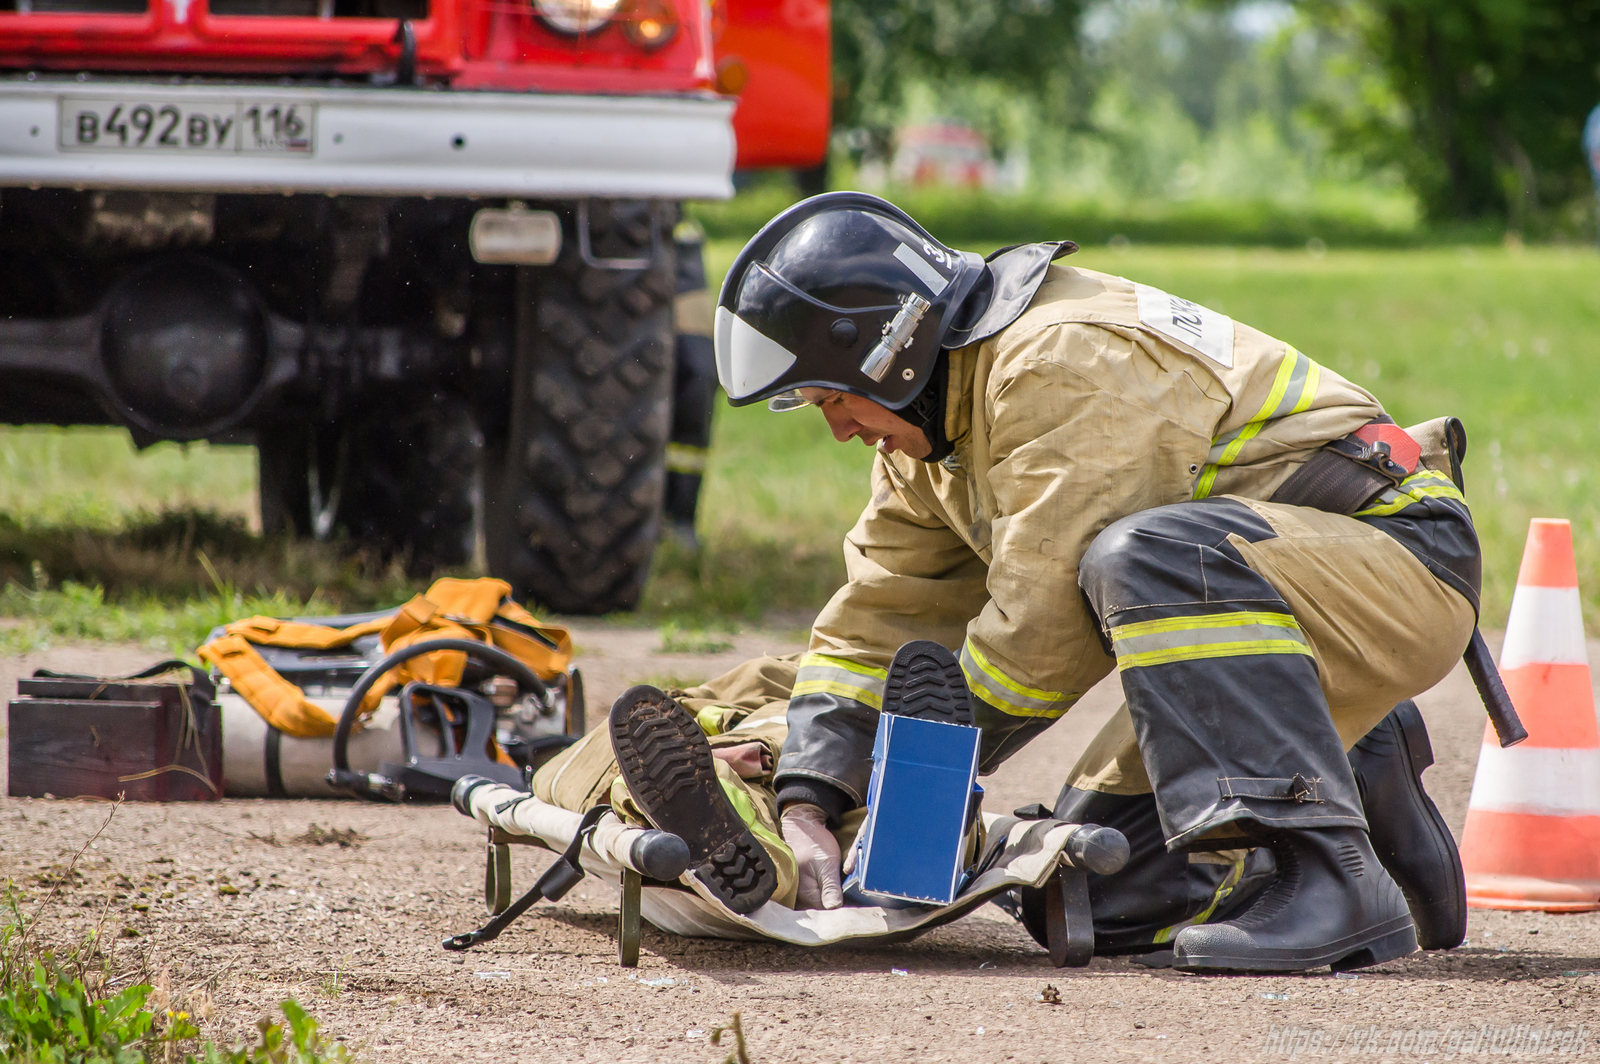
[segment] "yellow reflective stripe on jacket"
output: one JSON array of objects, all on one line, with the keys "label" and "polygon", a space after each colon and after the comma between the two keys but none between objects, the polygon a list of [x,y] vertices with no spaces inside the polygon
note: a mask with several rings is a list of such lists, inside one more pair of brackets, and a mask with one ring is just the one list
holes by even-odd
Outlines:
[{"label": "yellow reflective stripe on jacket", "polygon": [[1295,618],[1290,614],[1271,612],[1238,612],[1233,613],[1165,618],[1112,627],[1109,631],[1117,658],[1119,670],[1191,660],[1269,654],[1303,654],[1311,657],[1312,652]]},{"label": "yellow reflective stripe on jacket", "polygon": [[668,443],[666,447],[666,467],[669,472],[693,474],[703,474],[705,470],[710,448],[678,443]]},{"label": "yellow reflective stripe on jacket", "polygon": [[715,736],[722,733],[722,721],[728,710],[725,706],[713,704],[704,707],[695,715],[696,722],[704,733],[708,736]]},{"label": "yellow reflective stripe on jacket", "polygon": [[719,774],[718,782],[723,792],[743,822],[768,850],[769,855],[787,858],[789,862],[793,862],[793,852],[781,835],[767,826],[761,817],[747,791]]},{"label": "yellow reflective stripe on jacket", "polygon": [[884,686],[887,676],[887,670],[864,665],[847,659],[812,652],[803,658],[790,697],[808,694],[824,693],[852,699],[878,710],[882,709]]},{"label": "yellow reflective stripe on jacket", "polygon": [[1353,517],[1368,517],[1387,516],[1398,512],[1426,498],[1447,498],[1465,502],[1464,496],[1451,480],[1443,474],[1431,470],[1421,469],[1400,483],[1398,488],[1384,489],[1373,505],[1354,513]]},{"label": "yellow reflective stripe on jacket", "polygon": [[1285,356],[1281,361],[1271,390],[1261,408],[1245,425],[1214,438],[1206,463],[1192,497],[1199,499],[1209,496],[1220,467],[1233,464],[1247,442],[1259,434],[1269,421],[1305,411],[1315,398],[1320,380],[1320,367],[1310,358],[1292,347],[1287,347]]},{"label": "yellow reflective stripe on jacket", "polygon": [[963,645],[959,660],[969,689],[988,704],[1011,716],[1055,719],[1063,715],[1077,701],[1077,695],[1028,687],[1007,676],[990,662],[968,639]]}]

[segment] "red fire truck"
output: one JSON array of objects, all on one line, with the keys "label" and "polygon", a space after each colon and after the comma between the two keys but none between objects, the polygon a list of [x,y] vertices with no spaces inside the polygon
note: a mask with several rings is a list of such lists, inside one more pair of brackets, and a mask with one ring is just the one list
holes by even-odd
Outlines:
[{"label": "red fire truck", "polygon": [[267,532],[350,536],[398,553],[419,567],[485,565],[527,599],[560,611],[609,612],[636,603],[660,528],[675,378],[684,373],[673,308],[685,287],[676,229],[683,201],[730,196],[733,167],[812,167],[826,152],[829,103],[829,0],[0,0],[0,423],[123,424],[137,443],[203,439],[258,447],[262,520]]}]

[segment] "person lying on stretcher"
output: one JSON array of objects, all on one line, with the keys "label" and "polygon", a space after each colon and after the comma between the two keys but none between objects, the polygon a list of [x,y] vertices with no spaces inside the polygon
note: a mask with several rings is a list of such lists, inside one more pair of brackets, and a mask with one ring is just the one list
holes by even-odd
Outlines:
[{"label": "person lying on stretcher", "polygon": [[[793,909],[802,877],[811,878],[812,870],[802,869],[784,839],[772,778],[787,732],[786,711],[800,656],[756,658],[697,688],[664,691],[643,685],[628,690],[613,706],[610,722],[542,766],[533,779],[533,792],[542,801],[577,812],[604,802],[630,823],[656,827],[683,837],[691,851],[690,869],[731,911],[745,915],[771,900]],[[834,837],[841,852],[847,848],[866,813],[862,808],[842,819]]]}]

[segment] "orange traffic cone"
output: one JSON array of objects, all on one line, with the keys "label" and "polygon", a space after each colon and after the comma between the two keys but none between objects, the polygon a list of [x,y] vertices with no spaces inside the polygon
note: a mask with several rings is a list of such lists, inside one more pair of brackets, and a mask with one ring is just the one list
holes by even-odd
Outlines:
[{"label": "orange traffic cone", "polygon": [[1567,520],[1534,519],[1531,524],[1510,611],[1500,664],[1502,679],[1530,736],[1517,746],[1503,749],[1487,727],[1470,799],[1461,851],[1470,906],[1481,908],[1566,912],[1600,910],[1600,739],[1583,628],[1570,526]]}]

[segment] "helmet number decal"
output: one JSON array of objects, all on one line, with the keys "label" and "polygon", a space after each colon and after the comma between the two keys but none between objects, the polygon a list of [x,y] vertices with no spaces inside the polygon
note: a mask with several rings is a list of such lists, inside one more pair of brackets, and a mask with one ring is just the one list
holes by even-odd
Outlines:
[{"label": "helmet number decal", "polygon": [[[934,297],[938,297],[949,284],[949,280],[942,274],[921,254],[904,243],[900,243],[893,256],[907,267],[931,292]],[[946,257],[942,253],[937,256],[942,260]]]}]

